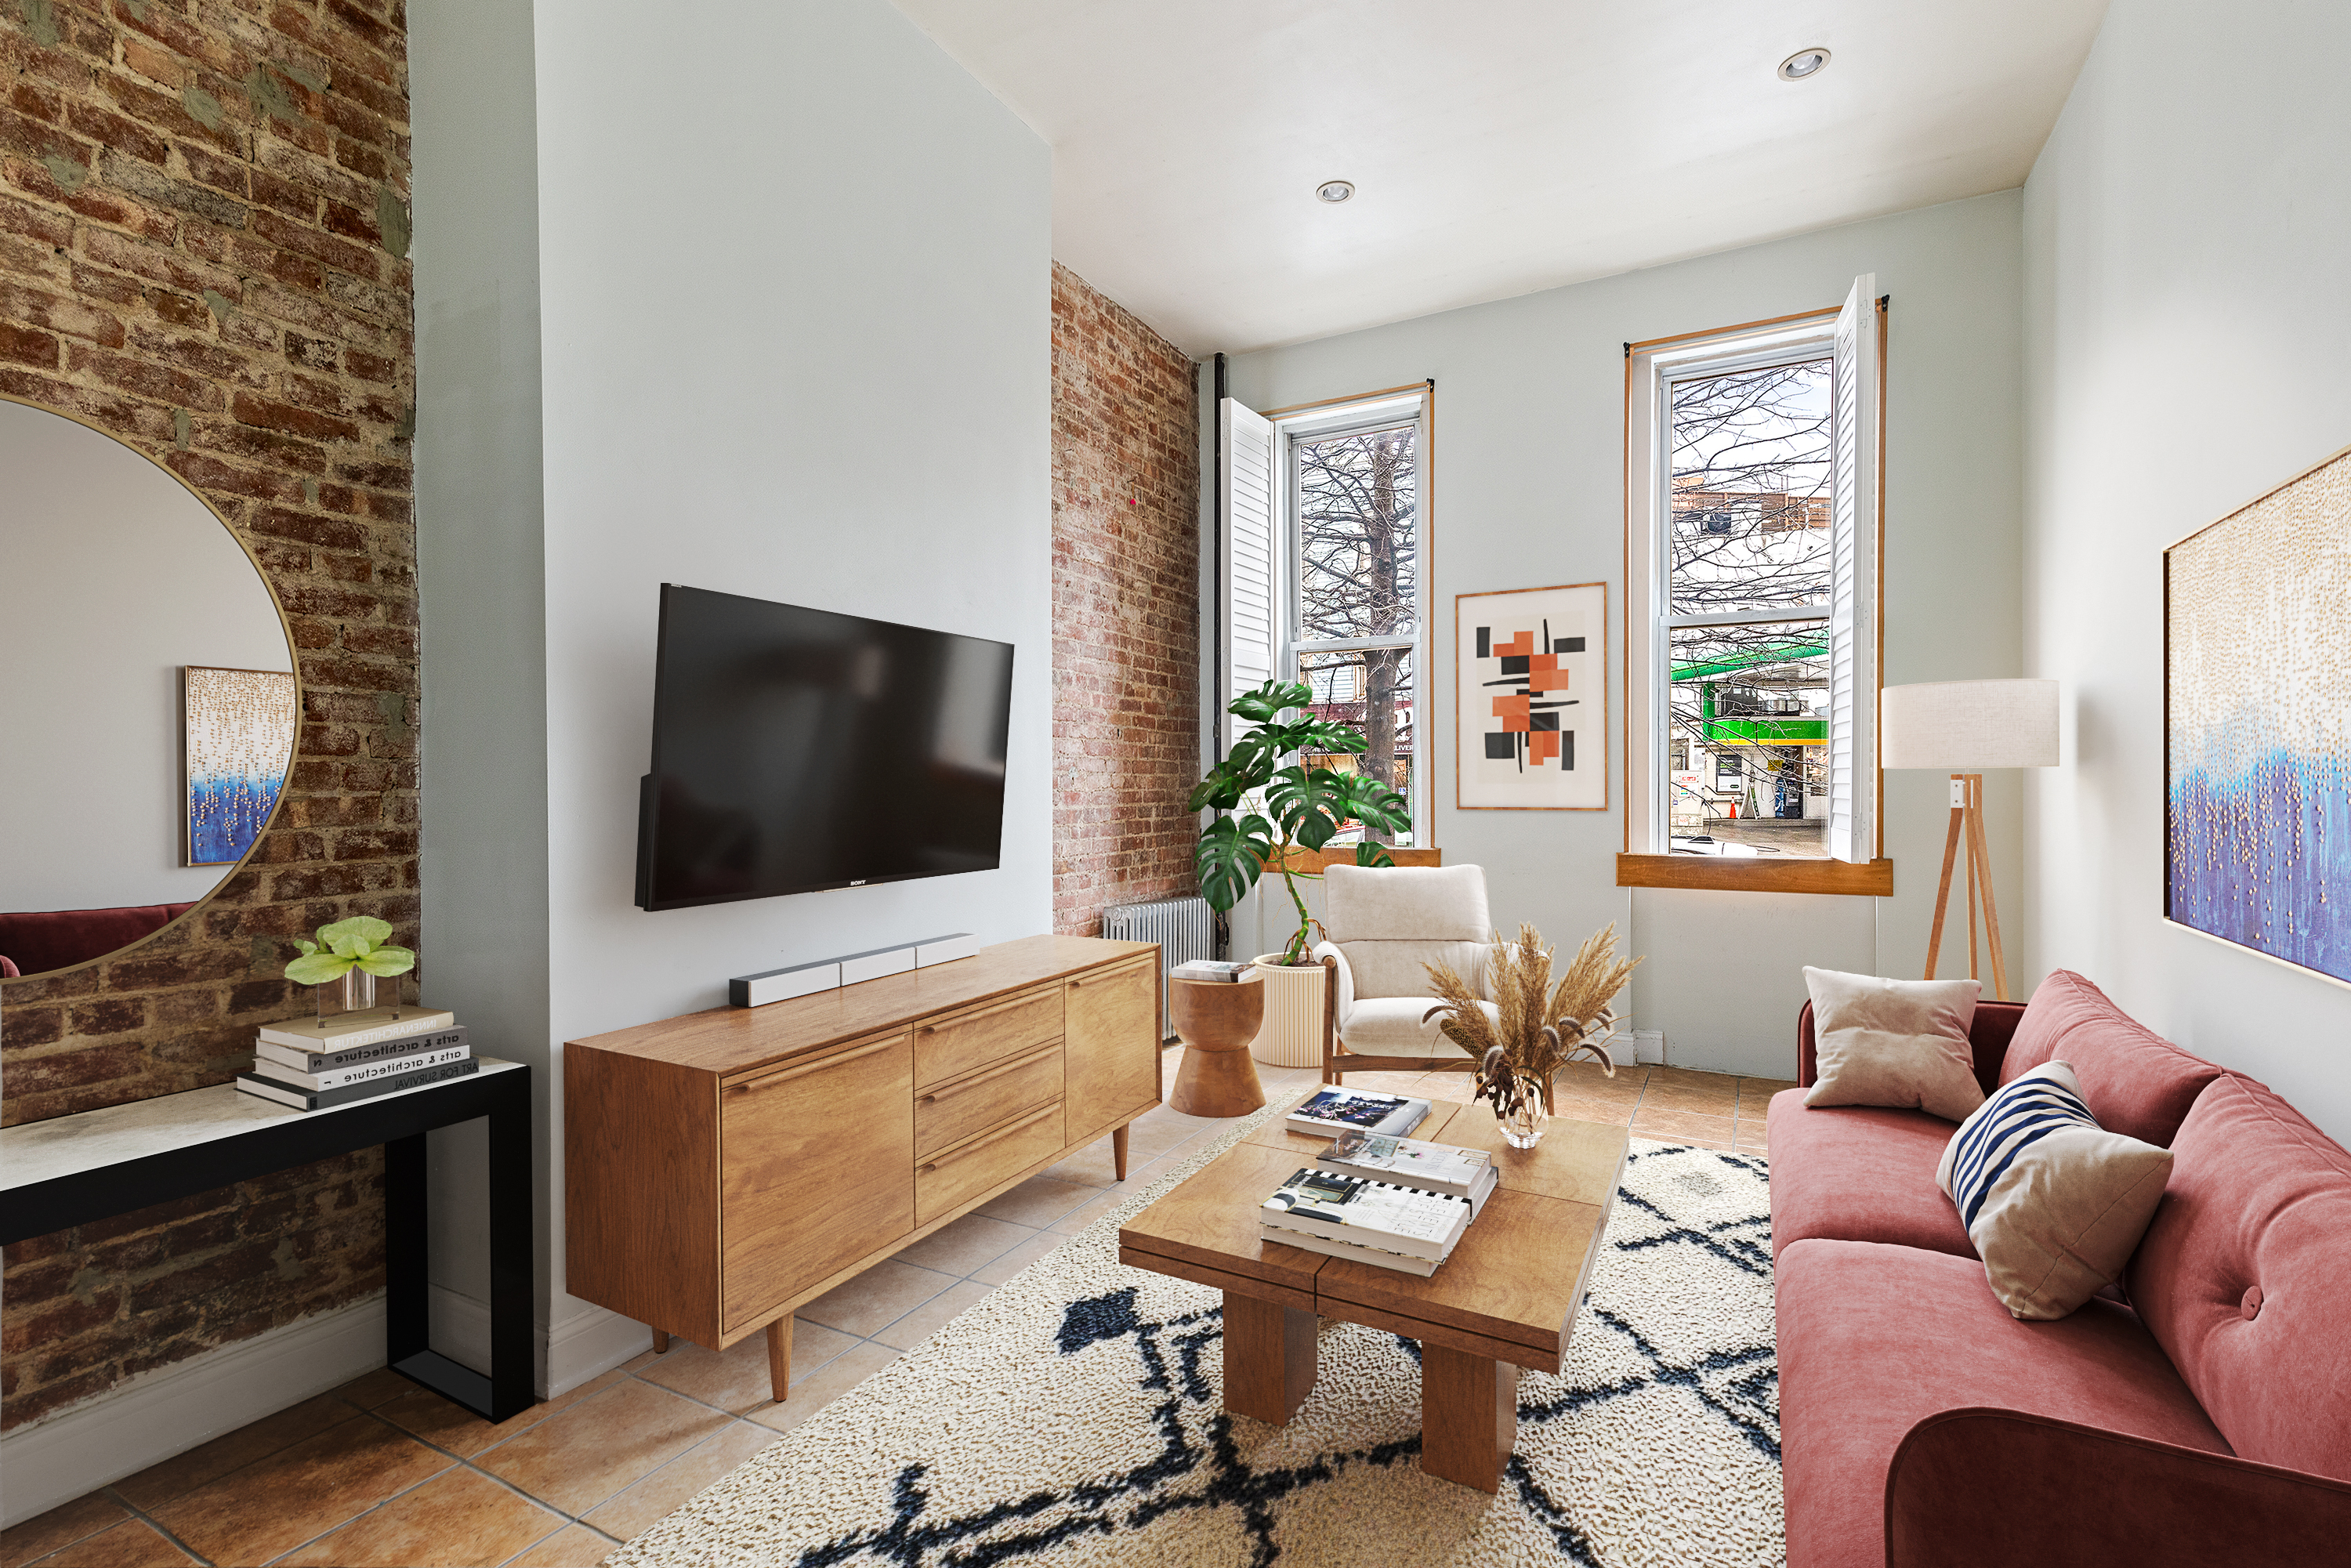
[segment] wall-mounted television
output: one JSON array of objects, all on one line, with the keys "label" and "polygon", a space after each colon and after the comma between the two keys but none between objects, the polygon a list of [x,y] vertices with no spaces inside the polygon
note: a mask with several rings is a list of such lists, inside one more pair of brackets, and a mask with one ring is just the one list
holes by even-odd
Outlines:
[{"label": "wall-mounted television", "polygon": [[999,864],[1014,647],[1004,643],[667,583],[662,587],[651,771],[642,781],[636,904],[659,910],[992,869]]}]

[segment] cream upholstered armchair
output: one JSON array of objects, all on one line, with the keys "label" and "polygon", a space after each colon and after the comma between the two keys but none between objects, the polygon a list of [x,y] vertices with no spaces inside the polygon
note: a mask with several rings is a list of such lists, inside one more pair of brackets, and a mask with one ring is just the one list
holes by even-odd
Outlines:
[{"label": "cream upholstered armchair", "polygon": [[1349,1071],[1475,1071],[1479,1063],[1422,1017],[1436,1004],[1426,967],[1447,963],[1482,996],[1488,995],[1487,962],[1492,936],[1482,871],[1479,866],[1370,868],[1334,862],[1324,871],[1326,940],[1313,953],[1326,968],[1322,1082],[1339,1084]]}]

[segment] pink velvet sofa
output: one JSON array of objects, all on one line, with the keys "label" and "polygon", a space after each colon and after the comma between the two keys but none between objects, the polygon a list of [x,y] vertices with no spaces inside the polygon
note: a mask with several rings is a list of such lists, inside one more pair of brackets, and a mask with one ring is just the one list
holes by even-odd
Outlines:
[{"label": "pink velvet sofa", "polygon": [[[2135,1023],[2084,977],[2060,970],[2025,1005],[1980,1003],[1973,1027],[1974,1067],[1987,1091],[2055,1056],[2074,1064],[2089,1107],[2104,1126],[2174,1150],[2167,1194],[2117,1289],[2058,1322],[2018,1322],[2001,1305],[1935,1172],[1954,1125],[1915,1111],[1805,1107],[1799,1089],[1774,1097],[1768,1124],[1788,1568],[1976,1568],[1982,1564],[2351,1564],[2351,1155],[2263,1085],[2190,1055]],[[1800,1082],[1815,1081],[1813,1015],[1799,1016]]]}]

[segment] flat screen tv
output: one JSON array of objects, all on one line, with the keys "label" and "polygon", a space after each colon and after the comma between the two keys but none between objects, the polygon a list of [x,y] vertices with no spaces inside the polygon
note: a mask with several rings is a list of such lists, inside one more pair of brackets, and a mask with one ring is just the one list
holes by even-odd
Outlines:
[{"label": "flat screen tv", "polygon": [[641,793],[636,904],[659,910],[998,868],[999,859],[1014,647],[1002,643],[667,583],[662,587],[652,762]]}]

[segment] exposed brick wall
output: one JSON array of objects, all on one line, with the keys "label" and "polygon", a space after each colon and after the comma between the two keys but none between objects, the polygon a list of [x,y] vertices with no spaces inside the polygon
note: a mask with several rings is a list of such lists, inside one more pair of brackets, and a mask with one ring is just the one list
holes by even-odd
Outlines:
[{"label": "exposed brick wall", "polygon": [[1196,819],[1184,807],[1198,765],[1198,525],[1197,411],[1193,361],[1124,309],[1057,262],[1052,292],[1054,729],[1054,923],[1059,933],[1096,934],[1104,905],[1191,893]]},{"label": "exposed brick wall", "polygon": [[[412,946],[417,935],[417,620],[409,444],[414,388],[404,17],[402,0],[5,0],[0,34],[0,392],[74,413],[162,461],[214,505],[256,552],[291,619],[305,696],[299,755],[277,821],[249,862],[198,914],[115,958],[0,988],[0,1119],[16,1124],[224,1082],[249,1062],[253,1028],[304,1004],[279,975],[294,934],[354,913],[381,915]],[[79,1400],[130,1375],[364,1295],[381,1286],[381,1157],[373,1151],[6,1249],[0,1336],[0,1419],[14,1427]]]}]

